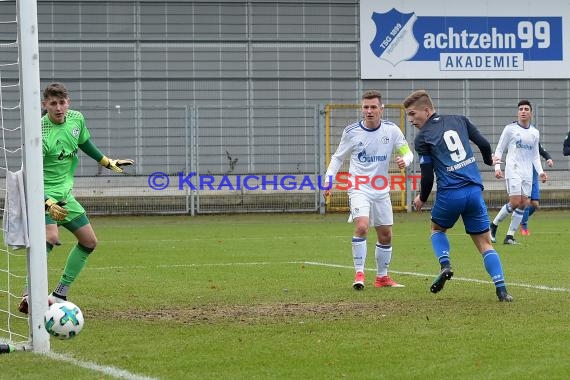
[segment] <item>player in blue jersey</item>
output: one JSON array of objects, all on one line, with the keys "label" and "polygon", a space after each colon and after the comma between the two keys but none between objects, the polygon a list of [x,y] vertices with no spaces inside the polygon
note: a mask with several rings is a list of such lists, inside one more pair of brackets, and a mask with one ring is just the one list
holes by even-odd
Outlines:
[{"label": "player in blue jersey", "polygon": [[483,187],[481,176],[470,143],[474,142],[481,151],[485,164],[494,165],[490,144],[466,117],[455,115],[439,115],[435,112],[431,98],[425,90],[412,92],[403,102],[409,122],[420,130],[415,139],[415,149],[418,153],[421,171],[420,194],[414,198],[415,210],[420,211],[427,200],[432,189],[435,174],[437,185],[437,194],[431,213],[431,239],[432,247],[441,267],[441,271],[430,287],[431,292],[436,293],[442,290],[447,280],[451,279],[453,275],[450,258],[451,248],[446,231],[454,226],[461,215],[466,233],[470,235],[475,245],[481,254],[485,268],[494,283],[499,301],[509,302],[514,299],[507,291],[500,256],[491,244],[489,229],[490,223],[485,202],[482,195]]},{"label": "player in blue jersey", "polygon": [[[523,217],[521,221],[520,227],[521,231],[521,235],[526,236],[530,235],[530,231],[528,228],[528,221],[531,215],[539,209],[540,199],[540,186],[538,172],[533,168],[532,190],[531,191],[530,202],[525,209]],[[547,152],[539,142],[539,154],[545,159],[548,166],[553,167],[554,163],[549,152]]]}]

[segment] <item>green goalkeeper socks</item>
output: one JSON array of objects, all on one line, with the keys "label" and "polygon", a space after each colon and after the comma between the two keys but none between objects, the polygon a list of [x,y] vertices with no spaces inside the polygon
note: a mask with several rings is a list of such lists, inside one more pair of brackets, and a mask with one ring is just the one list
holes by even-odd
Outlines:
[{"label": "green goalkeeper socks", "polygon": [[87,258],[93,249],[85,247],[78,243],[70,252],[62,275],[59,282],[60,284],[68,286],[72,284],[83,269],[86,263]]}]

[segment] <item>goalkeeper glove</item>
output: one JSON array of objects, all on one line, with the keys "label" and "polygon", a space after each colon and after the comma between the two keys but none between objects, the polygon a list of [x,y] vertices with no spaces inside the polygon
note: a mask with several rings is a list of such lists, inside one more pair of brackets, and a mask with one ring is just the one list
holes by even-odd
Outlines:
[{"label": "goalkeeper glove", "polygon": [[103,156],[103,158],[98,163],[106,168],[118,173],[122,173],[123,171],[122,166],[126,166],[133,165],[134,161],[130,159],[111,159],[105,156]]},{"label": "goalkeeper glove", "polygon": [[67,203],[63,201],[56,202],[48,198],[45,201],[45,210],[50,216],[53,220],[58,221],[63,221],[66,217],[68,212],[63,206]]}]

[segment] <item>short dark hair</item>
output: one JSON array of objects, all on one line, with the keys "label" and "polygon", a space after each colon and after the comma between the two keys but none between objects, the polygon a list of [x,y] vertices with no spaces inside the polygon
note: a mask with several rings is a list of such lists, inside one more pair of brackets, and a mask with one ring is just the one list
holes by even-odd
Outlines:
[{"label": "short dark hair", "polygon": [[377,98],[381,104],[382,102],[382,96],[380,92],[376,90],[366,90],[362,95],[362,99],[372,99]]},{"label": "short dark hair", "polygon": [[529,100],[525,99],[523,99],[518,102],[517,108],[523,105],[525,105],[529,106],[529,107],[532,112],[532,108],[533,109],[531,104]]},{"label": "short dark hair", "polygon": [[55,83],[51,83],[44,89],[43,96],[43,100],[47,99],[51,97],[64,98],[69,98],[69,93],[66,87],[62,83],[54,82]]}]

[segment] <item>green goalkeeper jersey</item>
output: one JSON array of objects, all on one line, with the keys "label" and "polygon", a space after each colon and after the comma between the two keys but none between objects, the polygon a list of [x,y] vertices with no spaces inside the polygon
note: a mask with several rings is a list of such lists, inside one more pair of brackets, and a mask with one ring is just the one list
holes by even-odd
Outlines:
[{"label": "green goalkeeper jersey", "polygon": [[80,112],[72,110],[68,110],[63,124],[54,124],[49,118],[47,114],[41,118],[42,134],[43,165],[44,181],[44,190],[46,195],[56,200],[62,200],[66,198],[73,188],[74,180],[74,175],[78,162],[77,156],[79,145],[84,143],[90,138],[90,134],[85,125],[84,116]]}]

